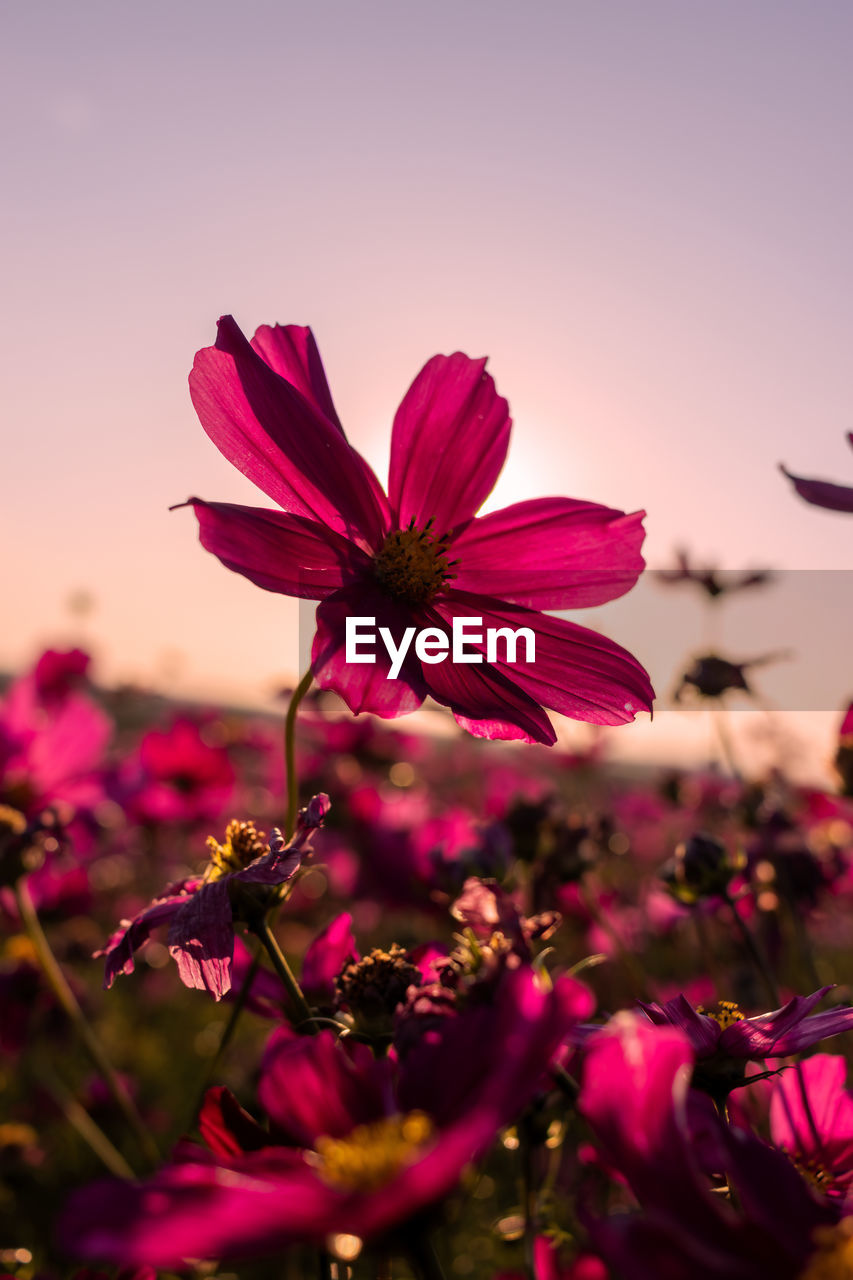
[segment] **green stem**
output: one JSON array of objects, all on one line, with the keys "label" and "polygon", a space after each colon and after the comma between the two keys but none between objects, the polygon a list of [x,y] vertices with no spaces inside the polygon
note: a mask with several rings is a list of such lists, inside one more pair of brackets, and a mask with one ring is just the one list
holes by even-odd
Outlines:
[{"label": "green stem", "polygon": [[86,1019],[78,1001],[54,955],[42,928],[25,879],[21,878],[14,886],[17,907],[26,932],[32,943],[45,977],[55,997],[75,1029],[85,1049],[131,1129],[144,1156],[155,1167],[161,1160],[159,1151],[125,1087],[108,1058],[98,1038]]},{"label": "green stem", "polygon": [[314,1034],[312,1011],[264,917],[260,917],[250,923],[250,927],[265,948],[279,977],[286,989],[292,1012],[296,1011],[299,1017],[293,1020],[294,1028],[298,1030],[307,1024],[308,1034]]},{"label": "green stem", "polygon": [[245,1006],[256,975],[260,966],[261,952],[258,948],[253,957],[237,996],[234,1000],[229,1018],[214,1056],[204,1073],[187,1129],[192,1130],[196,1124],[203,1105],[206,1093],[234,1034],[239,1018]]},{"label": "green stem", "polygon": [[310,667],[298,684],[290,700],[285,718],[284,745],[287,797],[287,808],[285,824],[285,833],[287,840],[291,839],[295,831],[298,808],[298,782],[295,765],[295,731],[296,717],[299,706],[312,684],[313,674]]},{"label": "green stem", "polygon": [[781,1004],[781,999],[776,981],[766,958],[760,949],[756,940],[751,931],[737,910],[735,902],[728,890],[722,894],[731,911],[735,924],[739,931],[754,967],[764,983],[773,1007],[778,1008]]},{"label": "green stem", "polygon": [[115,1177],[132,1181],[135,1176],[131,1166],[89,1114],[54,1074],[43,1067],[36,1074],[42,1088],[51,1096],[69,1124],[74,1128],[104,1165]]}]

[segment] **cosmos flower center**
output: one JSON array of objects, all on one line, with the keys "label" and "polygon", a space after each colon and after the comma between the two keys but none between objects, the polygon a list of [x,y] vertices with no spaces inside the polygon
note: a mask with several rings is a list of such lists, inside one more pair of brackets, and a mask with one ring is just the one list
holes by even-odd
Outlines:
[{"label": "cosmos flower center", "polygon": [[715,1020],[723,1031],[736,1022],[744,1020],[745,1016],[739,1009],[738,1005],[734,1002],[720,1000],[717,1005],[717,1011],[713,1012],[705,1009],[702,1005],[697,1006],[697,1012]]},{"label": "cosmos flower center", "polygon": [[370,1024],[385,1021],[405,999],[408,987],[421,981],[419,970],[410,961],[404,948],[395,942],[388,951],[374,949],[366,956],[345,966],[335,980],[338,1000],[349,1007],[359,1020]]},{"label": "cosmos flower center", "polygon": [[800,1280],[849,1280],[853,1273],[853,1217],[846,1217],[834,1227],[823,1227],[816,1230],[814,1236],[817,1247],[805,1269],[801,1274]]},{"label": "cosmos flower center", "polygon": [[210,857],[210,862],[205,873],[205,880],[208,882],[220,879],[243,869],[268,852],[266,832],[258,831],[253,821],[241,821],[234,819],[227,825],[225,836],[225,841],[221,844],[212,836],[207,839],[207,847]]},{"label": "cosmos flower center", "polygon": [[424,529],[416,529],[413,520],[406,529],[392,531],[387,537],[382,548],[374,558],[374,574],[382,588],[394,598],[409,604],[425,604],[432,600],[447,580],[455,576],[451,571],[457,561],[450,561],[447,556],[448,534],[437,536],[432,532],[431,519]]},{"label": "cosmos flower center", "polygon": [[316,1144],[316,1154],[312,1160],[321,1178],[329,1185],[341,1191],[375,1191],[390,1182],[401,1170],[415,1160],[433,1132],[432,1122],[424,1112],[414,1111],[401,1115],[387,1117],[375,1122],[358,1126],[344,1138],[321,1137]]}]

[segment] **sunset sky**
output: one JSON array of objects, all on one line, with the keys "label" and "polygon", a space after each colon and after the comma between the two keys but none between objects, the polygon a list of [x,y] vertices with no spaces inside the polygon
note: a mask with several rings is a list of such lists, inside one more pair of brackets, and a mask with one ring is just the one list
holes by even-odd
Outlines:
[{"label": "sunset sky", "polygon": [[[733,608],[730,639],[741,655],[795,647],[786,676],[761,673],[766,693],[791,709],[832,712],[853,690],[845,590],[853,564],[853,519],[812,509],[795,497],[776,466],[853,483],[850,406],[853,317],[853,7],[833,2],[636,0],[434,1],[429,5],[332,0],[311,6],[276,1],[33,2],[4,6],[0,26],[4,194],[3,418],[11,452],[2,505],[6,623],[0,631],[0,667],[21,667],[45,644],[82,639],[93,647],[102,678],[142,680],[170,690],[256,699],[297,674],[297,605],[230,574],[199,547],[192,513],[167,508],[191,495],[269,505],[210,444],[195,416],[185,383],[195,350],[213,341],[217,316],[230,311],[246,331],[271,321],[312,324],[346,432],[385,478],[391,417],[412,376],[435,351],[484,354],[516,421],[511,458],[490,506],[555,492],[648,512],[647,562],[663,568],[683,543],[702,561],[787,569],[785,604],[771,607],[771,594]],[[672,686],[671,632],[689,645],[703,634],[699,606],[687,600],[677,625],[658,619],[651,585],[623,635],[615,612],[599,620]],[[71,614],[68,601],[84,592],[94,603],[86,617]],[[810,634],[824,647],[809,659]]]}]

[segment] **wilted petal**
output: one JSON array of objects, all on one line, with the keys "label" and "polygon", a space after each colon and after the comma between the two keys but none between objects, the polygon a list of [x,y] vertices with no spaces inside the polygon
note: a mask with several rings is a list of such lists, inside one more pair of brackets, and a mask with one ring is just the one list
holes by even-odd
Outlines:
[{"label": "wilted petal", "polygon": [[181,906],[170,927],[168,941],[169,952],[176,961],[181,979],[187,987],[209,991],[217,1001],[231,988],[231,961],[234,943],[233,920],[228,887],[228,878],[204,884]]},{"label": "wilted petal", "polygon": [[154,900],[131,920],[123,921],[121,926],[111,937],[105,947],[94,953],[94,958],[106,957],[104,988],[109,989],[117,976],[132,973],[135,967],[133,955],[143,944],[157,927],[173,919],[180,909],[186,905],[191,895],[200,882],[197,877],[171,885],[163,897]]},{"label": "wilted petal", "polygon": [[190,378],[191,397],[204,429],[226,458],[286,511],[312,519],[369,546],[380,546],[388,525],[387,499],[371,469],[332,423],[290,383],[276,373],[250,345],[231,316],[220,319],[216,345],[198,352]]},{"label": "wilted petal", "polygon": [[476,519],[454,540],[452,555],[460,560],[453,585],[458,590],[492,596],[535,609],[575,608],[601,604],[625,594],[634,585],[645,564],[640,551],[645,534],[642,524],[645,512],[629,514],[596,504],[565,498],[543,498],[522,502]]},{"label": "wilted petal", "polygon": [[417,375],[394,417],[388,490],[391,504],[402,528],[412,520],[421,529],[432,519],[438,532],[447,532],[472,518],[494,486],[507,454],[511,424],[506,400],[498,395],[492,377],[485,373],[485,359],[474,360],[458,352],[451,356],[434,356]]},{"label": "wilted petal", "polygon": [[200,543],[226,566],[264,589],[300,598],[322,599],[349,583],[369,566],[368,557],[351,541],[312,520],[277,511],[225,503],[210,503],[192,497],[186,505],[192,506],[198,519]]},{"label": "wilted petal", "polygon": [[260,326],[250,344],[273,370],[298,390],[329,421],[344,432],[335,410],[318,347],[310,326],[285,325]]}]

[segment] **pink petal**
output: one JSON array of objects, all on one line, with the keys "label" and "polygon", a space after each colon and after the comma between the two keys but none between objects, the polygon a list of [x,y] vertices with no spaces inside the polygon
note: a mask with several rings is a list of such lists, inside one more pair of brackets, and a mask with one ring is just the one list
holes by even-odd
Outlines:
[{"label": "pink petal", "polygon": [[493,378],[485,373],[485,359],[473,360],[458,352],[451,356],[434,356],[417,375],[394,417],[388,496],[403,528],[413,519],[416,527],[423,529],[431,518],[439,532],[449,531],[473,517],[494,486],[507,454],[511,424],[507,402],[497,394]]},{"label": "pink petal", "polygon": [[295,1036],[287,1029],[271,1037],[264,1059],[258,1093],[260,1101],[276,1128],[287,1141],[311,1147],[321,1135],[336,1137],[347,1135],[355,1126],[376,1120],[385,1114],[385,1100],[390,1088],[392,1067],[388,1060],[376,1060],[366,1046],[354,1044],[347,1051],[331,1031],[324,1029],[314,1036]]},{"label": "pink petal", "polygon": [[853,512],[853,488],[811,478],[799,477],[791,473],[782,465],[780,469],[792,483],[797,493],[808,503],[827,509],[847,513]]},{"label": "pink petal", "polygon": [[221,1157],[236,1157],[247,1151],[260,1149],[269,1143],[269,1134],[240,1105],[233,1093],[225,1087],[219,1086],[208,1089],[198,1119],[198,1129],[205,1142],[212,1152]]},{"label": "pink petal", "polygon": [[300,985],[310,1001],[321,1004],[331,1004],[334,998],[334,980],[348,962],[359,957],[356,942],[352,929],[353,917],[348,911],[335,917],[310,944],[305,953],[300,981]]},{"label": "pink petal", "polygon": [[276,324],[272,326],[265,325],[258,328],[251,342],[253,348],[275,372],[296,388],[323,416],[343,433],[342,427],[334,406],[319,351],[311,329],[306,326]]},{"label": "pink petal", "polygon": [[706,1057],[715,1053],[720,1037],[720,1028],[714,1019],[698,1013],[684,995],[682,994],[667,1002],[662,1006],[656,1003],[637,1002],[650,1021],[658,1026],[672,1025],[686,1035],[697,1057]]},{"label": "pink petal", "polygon": [[388,503],[372,470],[332,423],[288,381],[281,377],[255,352],[231,317],[220,319],[216,345],[198,352],[190,378],[191,397],[204,429],[226,458],[286,511],[312,519],[368,546],[379,547],[388,528]]},{"label": "pink petal", "polygon": [[494,596],[536,609],[574,608],[600,604],[625,594],[634,585],[645,564],[640,551],[644,537],[643,512],[628,514],[599,505],[566,498],[543,498],[519,503],[474,520],[453,542],[452,556],[460,560],[452,587],[462,591]]},{"label": "pink petal", "polygon": [[450,708],[459,724],[475,736],[489,739],[512,740],[551,745],[556,741],[556,734],[548,717],[539,704],[499,669],[488,664],[474,665],[454,664],[449,658],[440,664],[423,667],[423,676],[428,692],[437,702]]},{"label": "pink petal", "polygon": [[63,799],[63,786],[100,765],[112,730],[112,722],[104,712],[84,695],[75,692],[66,696],[56,708],[38,713],[39,732],[32,739],[27,752],[27,765],[31,783],[46,798]]},{"label": "pink petal", "polygon": [[[391,664],[386,649],[378,636],[378,627],[383,626],[391,630],[398,644],[405,627],[422,625],[420,619],[409,610],[392,602],[369,578],[352,587],[343,588],[321,603],[317,611],[317,630],[312,649],[312,668],[318,684],[339,694],[353,713],[370,712],[384,718],[396,718],[416,710],[424,700],[426,689],[412,646],[397,679],[386,679]],[[375,617],[377,631],[375,663],[350,663],[346,662],[345,633],[346,618],[352,616]]]},{"label": "pink petal", "polygon": [[208,503],[192,497],[186,505],[192,506],[198,519],[200,543],[228,568],[244,576],[263,589],[301,598],[322,599],[352,581],[354,576],[369,565],[369,559],[354,543],[314,521],[283,512],[225,503]]},{"label": "pink petal", "polygon": [[[612,726],[632,721],[638,712],[651,710],[654,693],[645,670],[629,652],[605,637],[571,622],[486,597],[449,590],[433,606],[448,625],[454,616],[483,618],[483,628],[528,627],[535,633],[535,661],[527,662],[524,642],[518,644],[515,663],[504,662],[505,646],[500,642],[495,670],[536,703],[577,720]],[[485,667],[475,666],[467,669],[483,671]],[[454,673],[464,669],[456,665]]]},{"label": "pink petal", "polygon": [[735,1022],[723,1030],[720,1039],[720,1050],[730,1054],[757,1057],[786,1056],[816,1042],[825,1036],[835,1034],[853,1024],[853,1008],[831,1010],[809,1017],[811,1010],[833,988],[825,986],[807,997],[795,996],[780,1009]]},{"label": "pink petal", "polygon": [[[853,1141],[853,1096],[846,1088],[847,1062],[841,1055],[817,1054],[786,1071],[777,1080],[770,1104],[770,1120],[773,1142],[793,1154],[822,1155],[824,1146],[836,1148],[839,1144],[848,1149]],[[808,1100],[808,1111],[803,1100],[804,1091]],[[817,1143],[812,1126],[817,1130]]]},{"label": "pink petal", "polygon": [[64,1247],[73,1257],[89,1257],[127,1264],[150,1263],[160,1268],[180,1268],[187,1258],[251,1257],[277,1251],[295,1240],[319,1238],[334,1228],[333,1210],[338,1194],[318,1180],[299,1152],[278,1151],[274,1175],[263,1167],[264,1152],[244,1159],[240,1170],[207,1163],[185,1163],[167,1166],[144,1183],[100,1181],[76,1192],[60,1220],[59,1233]]}]

